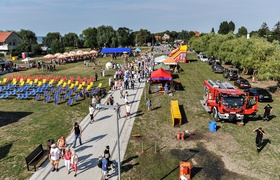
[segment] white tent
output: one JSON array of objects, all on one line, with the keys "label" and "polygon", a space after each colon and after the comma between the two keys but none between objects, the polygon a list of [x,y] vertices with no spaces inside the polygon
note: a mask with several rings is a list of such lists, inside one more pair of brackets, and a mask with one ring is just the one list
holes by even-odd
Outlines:
[{"label": "white tent", "polygon": [[27,57],[24,59],[20,61],[27,62],[28,62],[36,59],[28,57]]},{"label": "white tent", "polygon": [[161,55],[163,56],[156,57],[154,62],[157,63],[159,63],[168,58],[167,57],[166,55]]}]

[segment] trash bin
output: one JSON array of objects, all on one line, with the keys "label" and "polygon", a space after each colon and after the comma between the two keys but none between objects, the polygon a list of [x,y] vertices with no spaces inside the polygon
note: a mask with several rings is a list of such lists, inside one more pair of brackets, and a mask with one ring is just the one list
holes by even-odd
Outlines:
[{"label": "trash bin", "polygon": [[51,145],[55,142],[54,139],[50,139],[48,140],[47,140],[46,144],[48,152],[50,151],[51,147]]},{"label": "trash bin", "polygon": [[216,132],[216,122],[212,121],[210,122],[209,123],[209,128],[210,132]]}]

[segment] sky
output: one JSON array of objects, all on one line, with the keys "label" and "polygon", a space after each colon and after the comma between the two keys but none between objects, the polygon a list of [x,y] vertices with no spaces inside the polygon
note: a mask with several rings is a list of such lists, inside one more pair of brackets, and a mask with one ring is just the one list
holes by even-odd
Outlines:
[{"label": "sky", "polygon": [[191,0],[97,0],[1,0],[0,7],[0,30],[5,31],[9,30],[18,31],[22,29],[33,31],[37,36],[44,36],[49,32],[59,32],[62,36],[70,32],[73,32],[79,35],[88,27],[111,26],[116,30],[120,27],[126,27],[135,31],[142,29],[146,29],[153,33],[166,31],[166,30],[179,32],[183,30],[190,31],[197,31],[203,33],[209,33],[213,27],[216,33],[220,24],[224,21],[232,21],[235,25],[235,33],[240,27],[244,26],[249,32],[258,30],[265,21],[271,31],[275,25],[280,19],[280,0]]}]

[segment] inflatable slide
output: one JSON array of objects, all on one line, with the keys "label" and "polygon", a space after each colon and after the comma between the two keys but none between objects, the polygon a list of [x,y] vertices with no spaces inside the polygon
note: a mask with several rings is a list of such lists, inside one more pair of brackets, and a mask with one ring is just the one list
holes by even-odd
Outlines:
[{"label": "inflatable slide", "polygon": [[187,45],[179,45],[181,46],[173,50],[169,53],[169,57],[171,57],[177,62],[181,62],[186,63],[187,59],[186,55],[187,53]]}]

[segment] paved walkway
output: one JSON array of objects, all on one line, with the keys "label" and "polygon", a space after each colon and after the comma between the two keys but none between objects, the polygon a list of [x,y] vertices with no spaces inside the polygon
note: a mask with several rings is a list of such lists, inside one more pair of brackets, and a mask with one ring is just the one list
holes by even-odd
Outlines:
[{"label": "paved walkway", "polygon": [[[114,110],[108,109],[103,109],[95,113],[94,119],[97,121],[89,125],[89,116],[88,114],[80,124],[83,130],[82,137],[82,141],[83,145],[80,147],[78,140],[75,150],[79,158],[78,168],[78,172],[76,177],[74,177],[74,172],[71,172],[68,176],[67,171],[64,165],[64,160],[60,160],[59,168],[59,172],[51,172],[52,168],[48,159],[30,179],[33,180],[50,180],[61,179],[59,180],[68,179],[81,179],[85,180],[90,179],[102,179],[101,169],[97,167],[98,157],[103,154],[106,145],[109,145],[112,158],[111,159],[117,164],[118,157],[117,146],[117,137],[116,114]],[[107,96],[107,97],[112,94],[116,103],[117,102],[122,105],[121,110],[121,119],[119,119],[120,141],[120,152],[121,162],[123,161],[128,142],[130,137],[134,122],[136,113],[138,109],[145,84],[144,82],[140,83],[135,83],[135,90],[127,90],[129,94],[129,99],[131,106],[131,118],[126,120],[125,117],[124,99],[120,99],[120,91],[110,91]],[[74,134],[72,133],[66,138],[66,142],[72,146],[72,143],[74,139]],[[114,180],[118,180],[117,167],[116,168],[116,172],[111,175],[110,179]],[[102,98],[102,103],[104,104],[106,98]]]}]

